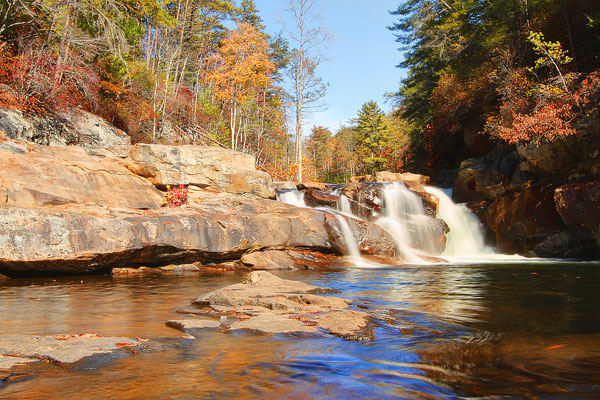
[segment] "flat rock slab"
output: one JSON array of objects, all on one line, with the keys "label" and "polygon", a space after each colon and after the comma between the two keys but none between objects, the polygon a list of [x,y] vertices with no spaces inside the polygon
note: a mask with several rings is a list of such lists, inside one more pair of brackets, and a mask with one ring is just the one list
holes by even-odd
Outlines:
[{"label": "flat rock slab", "polygon": [[221,322],[217,320],[192,319],[191,319],[187,319],[183,320],[170,320],[166,322],[166,325],[173,328],[183,331],[190,329],[218,328],[221,324]]},{"label": "flat rock slab", "polygon": [[141,347],[145,344],[135,339],[120,337],[103,337],[90,334],[77,335],[41,336],[19,335],[0,336],[0,362],[8,366],[11,362],[10,358],[14,359],[11,366],[20,363],[24,358],[35,361],[46,360],[64,363],[72,363],[93,355],[111,353],[123,347]]},{"label": "flat rock slab", "polygon": [[[235,330],[244,329],[274,334],[283,333],[318,333],[325,332],[353,340],[368,340],[373,335],[367,330],[370,317],[367,313],[350,309],[352,301],[338,297],[316,295],[328,293],[339,293],[336,289],[316,287],[302,282],[282,279],[266,271],[255,271],[250,273],[242,283],[231,285],[200,297],[193,303],[207,310],[207,316],[216,316],[228,314],[234,317],[222,322],[212,321],[214,326]],[[182,330],[195,328],[194,324],[201,328],[206,328],[206,320],[186,320],[184,321],[168,321],[167,325]]]},{"label": "flat rock slab", "polygon": [[0,370],[5,369],[10,369],[15,366],[20,364],[24,364],[37,361],[38,360],[27,358],[8,356],[4,356],[0,355]]}]

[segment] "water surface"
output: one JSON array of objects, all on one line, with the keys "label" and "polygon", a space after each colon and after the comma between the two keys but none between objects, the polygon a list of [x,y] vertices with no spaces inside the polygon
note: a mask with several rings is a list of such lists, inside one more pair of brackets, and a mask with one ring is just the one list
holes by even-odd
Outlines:
[{"label": "water surface", "polygon": [[600,265],[580,263],[528,264],[515,263],[502,265],[421,266],[380,269],[347,269],[328,271],[278,272],[277,276],[340,289],[343,296],[355,300],[375,318],[373,342],[351,342],[332,336],[259,335],[246,332],[201,331],[193,338],[164,325],[164,320],[187,318],[175,311],[189,306],[196,296],[243,279],[242,273],[120,278],[86,277],[11,281],[0,288],[0,335],[16,333],[40,335],[90,332],[108,336],[152,338],[151,350],[127,358],[76,368],[49,367],[33,378],[0,388],[1,399],[128,398],[160,399],[171,398],[286,398],[290,399],[355,398],[409,398],[432,399],[476,398],[600,398]]}]

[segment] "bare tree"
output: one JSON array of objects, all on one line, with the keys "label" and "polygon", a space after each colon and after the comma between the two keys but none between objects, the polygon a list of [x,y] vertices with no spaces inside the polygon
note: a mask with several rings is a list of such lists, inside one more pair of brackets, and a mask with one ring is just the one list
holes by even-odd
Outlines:
[{"label": "bare tree", "polygon": [[316,0],[287,0],[286,12],[292,21],[284,27],[293,46],[289,71],[291,75],[292,85],[292,93],[295,115],[296,161],[298,168],[298,181],[302,182],[302,132],[303,118],[312,111],[323,108],[322,100],[326,91],[326,87],[321,78],[316,75],[316,68],[325,59],[322,52],[322,47],[332,37],[322,25],[321,12],[316,7]]}]

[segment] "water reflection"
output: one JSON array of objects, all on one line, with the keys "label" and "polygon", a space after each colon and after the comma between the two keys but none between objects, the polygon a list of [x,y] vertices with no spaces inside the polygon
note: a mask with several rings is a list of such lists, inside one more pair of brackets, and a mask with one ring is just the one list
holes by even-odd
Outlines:
[{"label": "water reflection", "polygon": [[600,267],[573,263],[569,265],[535,265],[406,267],[391,269],[351,269],[279,273],[283,278],[300,279],[316,285],[338,287],[346,297],[356,299],[376,318],[373,342],[350,342],[334,337],[296,337],[201,331],[192,339],[163,325],[166,319],[182,317],[175,310],[185,307],[201,293],[241,280],[241,274],[199,275],[179,277],[112,279],[108,277],[10,282],[10,286],[0,286],[0,335],[17,332],[36,334],[91,332],[107,335],[140,336],[154,339],[153,351],[90,369],[86,367],[67,370],[51,368],[35,378],[0,389],[0,398],[58,398],[287,398],[291,399],[354,398],[464,398],[468,397],[561,398],[598,398],[600,394],[600,293]]}]

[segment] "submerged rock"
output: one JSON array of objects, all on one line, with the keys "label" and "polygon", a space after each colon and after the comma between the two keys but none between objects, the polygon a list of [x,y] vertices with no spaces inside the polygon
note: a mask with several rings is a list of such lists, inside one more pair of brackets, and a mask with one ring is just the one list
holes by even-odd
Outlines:
[{"label": "submerged rock", "polygon": [[92,334],[70,335],[39,336],[21,335],[14,335],[0,336],[0,368],[8,369],[17,364],[44,360],[61,363],[72,363],[91,356],[116,352],[122,348],[133,349],[147,346],[140,340],[121,337],[103,337]]},{"label": "submerged rock", "polygon": [[369,314],[351,309],[352,301],[337,297],[316,295],[339,292],[333,289],[316,287],[302,282],[282,279],[265,271],[256,271],[250,273],[244,281],[209,293],[198,298],[194,304],[214,310],[214,316],[222,316],[224,312],[237,317],[226,323],[222,320],[209,322],[205,320],[187,320],[183,323],[170,321],[168,325],[184,330],[199,326],[203,328],[207,325],[218,326],[231,330],[245,329],[267,333],[319,333],[323,331],[350,339],[367,339],[372,336],[368,330]]}]

